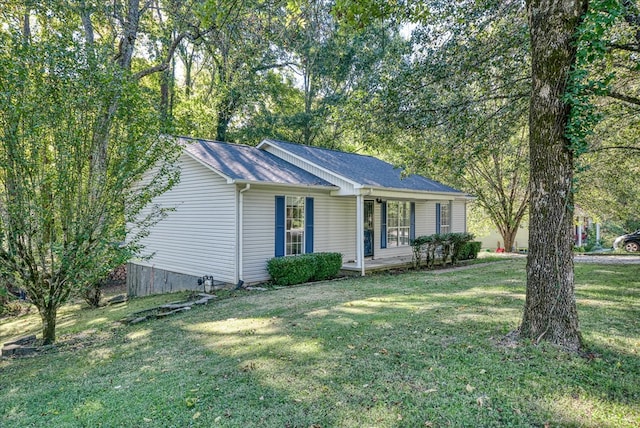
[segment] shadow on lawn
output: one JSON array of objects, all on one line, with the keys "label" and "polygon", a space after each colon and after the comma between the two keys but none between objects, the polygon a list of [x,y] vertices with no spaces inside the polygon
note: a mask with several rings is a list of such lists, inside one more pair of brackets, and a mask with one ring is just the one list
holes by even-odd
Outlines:
[{"label": "shadow on lawn", "polygon": [[[580,305],[580,296],[606,300],[607,293],[595,284],[578,291],[581,319],[602,319],[588,325],[591,340],[586,358],[563,353],[549,346],[523,345],[513,348],[498,345],[499,340],[519,323],[524,299],[524,281],[494,267],[491,284],[484,284],[472,275],[456,275],[454,285],[445,275],[431,276],[418,274],[317,284],[228,299],[167,319],[114,330],[112,339],[65,356],[45,356],[28,369],[24,362],[10,363],[8,376],[19,376],[21,384],[10,390],[0,388],[2,415],[15,426],[40,425],[99,426],[260,426],[321,427],[344,426],[545,426],[632,426],[640,416],[640,368],[637,354],[603,342],[611,326],[606,318],[638,326],[633,307],[606,306],[607,317],[601,317],[602,306]],[[51,370],[50,364],[63,358],[66,366]],[[639,332],[633,330],[628,333],[638,341]],[[119,420],[119,408],[128,410]]]},{"label": "shadow on lawn", "polygon": [[[499,308],[478,304],[478,299],[489,302],[496,297],[496,290],[484,295],[476,289],[466,297],[464,292],[451,295],[398,295],[346,300],[304,311],[291,310],[287,316],[273,317],[272,312],[255,308],[245,317],[234,319],[211,318],[182,328],[198,339],[213,358],[231,359],[229,376],[240,370],[258,390],[264,388],[295,401],[304,409],[304,419],[293,418],[293,427],[315,422],[322,426],[370,424],[389,426],[415,426],[430,422],[437,424],[542,425],[549,420],[562,425],[607,426],[602,420],[591,421],[590,411],[605,406],[624,408],[638,402],[638,356],[592,345],[590,358],[567,355],[548,346],[523,346],[513,349],[499,347],[496,343],[519,319],[522,304],[518,292],[498,296],[504,300]],[[574,404],[573,411],[557,408],[557,401]],[[283,296],[282,305],[292,307],[283,303],[296,297]],[[621,310],[619,316],[629,316]]]}]

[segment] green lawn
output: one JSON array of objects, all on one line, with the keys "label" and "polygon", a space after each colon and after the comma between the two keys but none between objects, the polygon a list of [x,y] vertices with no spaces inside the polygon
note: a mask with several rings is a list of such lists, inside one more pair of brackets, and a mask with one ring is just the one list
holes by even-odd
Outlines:
[{"label": "green lawn", "polygon": [[[524,299],[524,260],[507,260],[452,272],[424,272],[351,279],[262,292],[238,293],[171,318],[129,326],[115,324],[113,320],[160,301],[177,300],[176,295],[133,300],[129,304],[92,310],[71,306],[61,315],[59,348],[34,358],[0,360],[0,426],[99,427],[426,427],[530,427],[640,427],[640,266],[576,265],[576,285],[581,327],[588,347],[586,356],[568,355],[549,346],[519,345],[502,340],[519,323]],[[21,318],[0,320],[0,340],[34,327],[34,315]]]}]

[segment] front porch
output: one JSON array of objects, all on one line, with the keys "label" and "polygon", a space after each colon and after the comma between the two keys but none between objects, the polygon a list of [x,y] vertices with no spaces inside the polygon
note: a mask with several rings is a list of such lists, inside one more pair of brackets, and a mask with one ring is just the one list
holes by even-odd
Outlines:
[{"label": "front porch", "polygon": [[364,258],[364,270],[362,266],[358,265],[356,261],[349,261],[343,264],[341,270],[353,273],[359,273],[362,275],[373,272],[388,270],[399,268],[412,267],[412,256],[395,256],[397,257],[379,258],[374,259],[368,258]]}]

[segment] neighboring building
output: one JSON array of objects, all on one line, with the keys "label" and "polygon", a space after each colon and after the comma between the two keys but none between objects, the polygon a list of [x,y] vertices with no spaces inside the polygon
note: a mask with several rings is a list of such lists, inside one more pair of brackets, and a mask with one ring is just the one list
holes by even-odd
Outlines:
[{"label": "neighboring building", "polygon": [[179,160],[181,179],[173,188],[152,202],[161,206],[175,208],[166,218],[154,226],[142,243],[152,258],[132,261],[127,268],[129,294],[138,295],[198,288],[198,278],[211,275],[217,284],[256,283],[267,281],[266,262],[273,257],[315,252],[341,252],[346,266],[364,275],[370,261],[411,255],[410,241],[413,237],[441,232],[466,232],[466,204],[472,198],[455,189],[418,175],[402,176],[402,171],[374,157],[265,139],[258,147],[184,138],[179,138],[184,150]]},{"label": "neighboring building", "polygon": [[[502,236],[497,229],[491,229],[487,234],[478,234],[474,239],[481,242],[481,248],[493,251],[500,249],[506,250]],[[528,228],[526,224],[523,224],[518,230],[514,242],[514,246],[510,251],[517,252],[525,252],[528,248]]]},{"label": "neighboring building", "polygon": [[[600,244],[600,224],[594,221],[592,217],[579,206],[576,205],[574,209],[573,227],[574,231],[574,246],[581,247],[587,244],[587,239],[590,232],[593,231],[593,235],[596,243]],[[495,251],[499,248],[504,248],[504,243],[501,235],[494,227],[486,233],[477,235],[475,239],[483,244],[481,248]],[[519,252],[528,252],[529,232],[527,221],[523,221],[518,230],[514,243],[514,247],[510,251]]]}]

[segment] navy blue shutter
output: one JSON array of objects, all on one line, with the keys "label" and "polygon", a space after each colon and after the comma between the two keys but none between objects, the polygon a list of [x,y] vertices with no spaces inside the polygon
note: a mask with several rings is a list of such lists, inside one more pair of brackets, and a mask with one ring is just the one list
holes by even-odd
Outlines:
[{"label": "navy blue shutter", "polygon": [[285,216],[285,196],[276,196],[275,199],[275,257],[281,257],[285,255],[285,223],[286,221]]},{"label": "navy blue shutter", "polygon": [[386,201],[381,204],[381,248],[387,248],[387,203]]},{"label": "navy blue shutter", "polygon": [[436,233],[440,233],[441,231],[441,205],[440,203],[436,203]]},{"label": "navy blue shutter", "polygon": [[311,197],[307,197],[305,200],[305,253],[313,253],[314,239],[314,199]]},{"label": "navy blue shutter", "polygon": [[411,241],[415,240],[415,203],[411,201],[410,206],[410,236],[409,236]]}]

